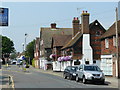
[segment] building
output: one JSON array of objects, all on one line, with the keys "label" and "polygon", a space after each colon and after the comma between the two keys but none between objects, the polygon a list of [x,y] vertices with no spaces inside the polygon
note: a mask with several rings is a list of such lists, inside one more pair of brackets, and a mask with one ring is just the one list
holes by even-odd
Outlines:
[{"label": "building", "polygon": [[[63,43],[61,47],[57,47],[56,48],[57,52],[61,53],[59,55],[61,54],[61,58],[60,56],[55,57],[59,60],[55,62],[53,64],[53,70],[58,71],[62,71],[64,70],[66,66],[73,65],[78,65],[84,63],[82,64],[87,63],[92,64],[94,63],[98,65],[99,67],[100,65],[101,48],[101,44],[100,37],[104,32],[105,34],[105,30],[101,24],[100,24],[96,19],[93,23],[89,24],[89,13],[85,12],[84,11],[81,15],[81,23],[82,21],[81,25],[79,22],[80,22],[78,18],[74,18],[72,22],[73,24],[72,34],[72,38],[68,41],[67,40],[65,45],[65,42],[63,46]],[[56,39],[56,42],[62,41],[62,39],[60,40]],[[61,51],[60,49],[61,48]]]},{"label": "building", "polygon": [[52,46],[52,37],[55,35],[71,35],[72,33],[72,28],[58,28],[56,27],[56,23],[52,23],[50,28],[49,26],[48,28],[46,27],[41,27],[40,32],[40,66],[38,67],[45,69],[45,70],[49,68],[47,67],[51,67],[52,65],[52,59],[50,58],[50,54],[51,55],[53,50],[52,49],[51,44]]},{"label": "building", "polygon": [[40,38],[38,37],[36,37],[34,49],[34,54],[35,66],[37,68],[39,68],[39,64],[40,52]]},{"label": "building", "polygon": [[[101,37],[101,68],[105,74],[106,75],[115,76],[116,78],[117,74],[117,62],[118,64],[116,57],[116,33],[115,22]],[[120,21],[119,19],[118,24],[119,42],[120,42]],[[119,45],[119,53],[120,51],[120,44]]]}]

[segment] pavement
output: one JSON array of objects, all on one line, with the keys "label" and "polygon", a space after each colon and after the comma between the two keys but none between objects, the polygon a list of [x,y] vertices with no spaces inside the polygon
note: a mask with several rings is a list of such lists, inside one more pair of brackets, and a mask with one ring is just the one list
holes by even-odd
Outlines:
[{"label": "pavement", "polygon": [[[115,77],[106,76],[105,79],[105,84],[109,84],[110,88],[119,88],[119,81],[120,79],[118,79]],[[63,77],[63,72],[57,72],[50,70],[46,70],[34,68],[35,67],[30,66],[30,69],[29,67],[28,71],[31,70],[35,70],[35,71],[49,74],[57,76]]]},{"label": "pavement", "polygon": [[1,68],[0,71],[0,89],[3,88],[9,88],[9,80],[7,75],[3,75],[2,72]]}]

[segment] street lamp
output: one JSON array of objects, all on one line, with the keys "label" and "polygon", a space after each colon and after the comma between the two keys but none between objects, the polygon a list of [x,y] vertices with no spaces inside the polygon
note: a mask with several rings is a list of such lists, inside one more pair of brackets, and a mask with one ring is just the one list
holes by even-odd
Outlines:
[{"label": "street lamp", "polygon": [[25,52],[26,50],[26,39],[28,34],[26,32],[25,34]]},{"label": "street lamp", "polygon": [[24,43],[22,43],[23,53],[24,51]]}]

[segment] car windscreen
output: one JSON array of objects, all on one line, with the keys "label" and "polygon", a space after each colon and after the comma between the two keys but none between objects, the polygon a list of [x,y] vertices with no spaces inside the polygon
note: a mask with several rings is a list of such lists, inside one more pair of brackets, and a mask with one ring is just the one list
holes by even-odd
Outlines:
[{"label": "car windscreen", "polygon": [[71,67],[71,71],[76,71],[78,68],[79,67]]},{"label": "car windscreen", "polygon": [[85,66],[84,69],[86,71],[101,71],[99,67],[97,66]]}]

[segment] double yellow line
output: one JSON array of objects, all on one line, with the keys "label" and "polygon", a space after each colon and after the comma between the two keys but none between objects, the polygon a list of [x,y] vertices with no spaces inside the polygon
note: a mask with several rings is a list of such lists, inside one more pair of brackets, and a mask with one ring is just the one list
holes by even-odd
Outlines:
[{"label": "double yellow line", "polygon": [[15,90],[15,86],[13,78],[13,76],[9,75],[8,76],[10,77],[12,84],[12,86],[13,90]]},{"label": "double yellow line", "polygon": [[[11,79],[12,85],[11,84],[13,90],[15,90],[15,84],[14,84],[13,76],[12,75],[8,75],[8,74],[2,74],[2,75],[5,75],[8,76],[8,80],[10,76],[10,79]],[[8,81],[9,81],[9,80]]]}]

